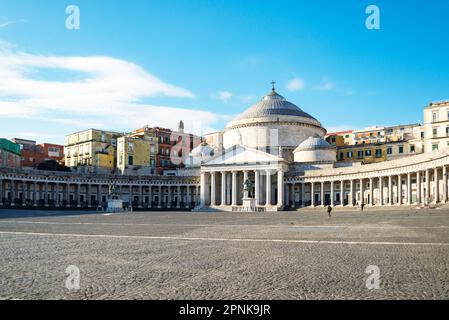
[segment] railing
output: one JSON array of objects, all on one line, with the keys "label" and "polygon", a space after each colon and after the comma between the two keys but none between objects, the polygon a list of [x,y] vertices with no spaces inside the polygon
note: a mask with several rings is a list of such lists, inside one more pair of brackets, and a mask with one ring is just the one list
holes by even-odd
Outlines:
[{"label": "railing", "polygon": [[41,176],[50,177],[48,176],[57,177],[84,178],[85,179],[120,179],[133,181],[137,180],[150,179],[156,180],[163,181],[173,180],[174,178],[185,179],[193,178],[198,179],[196,176],[192,177],[186,176],[171,176],[149,175],[132,175],[110,174],[81,173],[77,172],[62,172],[41,170],[29,169],[11,169],[1,168],[0,173],[9,174],[32,175],[37,176]]}]

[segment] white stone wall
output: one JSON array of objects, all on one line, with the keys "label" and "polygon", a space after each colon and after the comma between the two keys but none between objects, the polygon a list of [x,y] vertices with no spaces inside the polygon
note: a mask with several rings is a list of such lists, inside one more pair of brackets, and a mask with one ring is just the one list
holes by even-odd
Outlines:
[{"label": "white stone wall", "polygon": [[311,150],[296,152],[294,155],[294,161],[298,163],[322,162],[336,161],[336,150],[327,149],[322,149],[324,150]]},{"label": "white stone wall", "polygon": [[229,130],[224,133],[223,144],[226,149],[238,144],[242,144],[251,148],[263,148],[269,146],[275,148],[280,146],[283,147],[298,147],[303,141],[316,134],[323,137],[325,133],[324,129],[312,126],[307,126],[295,125],[290,123],[268,124],[261,123],[260,125],[248,126]]}]

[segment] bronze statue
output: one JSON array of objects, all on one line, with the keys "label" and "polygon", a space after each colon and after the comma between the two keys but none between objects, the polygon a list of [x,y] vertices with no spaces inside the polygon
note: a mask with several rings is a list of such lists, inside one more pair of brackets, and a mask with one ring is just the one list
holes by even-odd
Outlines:
[{"label": "bronze statue", "polygon": [[244,190],[248,195],[249,198],[253,198],[253,184],[251,180],[249,179],[247,179],[244,183]]}]

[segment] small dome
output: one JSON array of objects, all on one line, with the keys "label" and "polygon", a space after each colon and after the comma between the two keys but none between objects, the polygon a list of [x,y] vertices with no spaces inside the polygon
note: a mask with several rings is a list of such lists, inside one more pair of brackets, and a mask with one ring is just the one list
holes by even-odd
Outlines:
[{"label": "small dome", "polygon": [[202,164],[200,163],[211,158],[215,155],[216,150],[207,144],[207,143],[203,142],[191,151],[188,158],[185,162],[187,166],[194,166]]},{"label": "small dome", "polygon": [[294,152],[306,151],[321,150],[331,150],[336,148],[330,144],[319,136],[318,135],[314,135],[314,136],[309,138],[302,143],[296,148]]}]

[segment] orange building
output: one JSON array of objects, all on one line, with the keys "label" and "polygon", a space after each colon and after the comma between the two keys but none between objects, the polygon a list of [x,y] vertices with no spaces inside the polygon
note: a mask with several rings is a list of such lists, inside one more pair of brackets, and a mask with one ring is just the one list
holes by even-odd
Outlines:
[{"label": "orange building", "polygon": [[64,157],[64,146],[55,144],[46,143],[40,144],[36,144],[36,141],[16,138],[10,140],[20,145],[22,159],[21,163],[22,167],[34,167],[41,163],[45,161],[52,160],[59,162],[63,161]]}]

